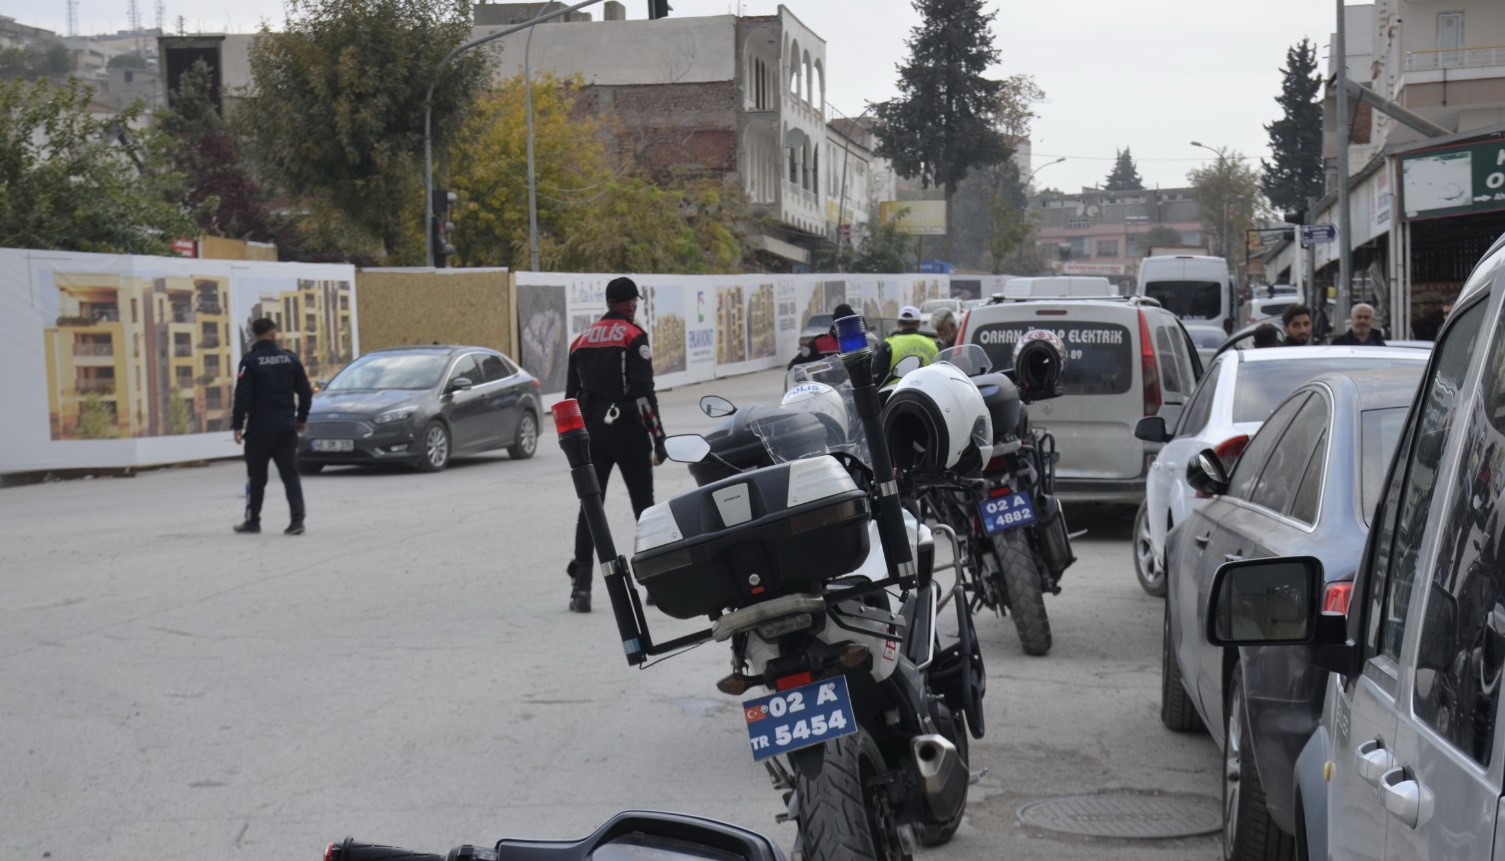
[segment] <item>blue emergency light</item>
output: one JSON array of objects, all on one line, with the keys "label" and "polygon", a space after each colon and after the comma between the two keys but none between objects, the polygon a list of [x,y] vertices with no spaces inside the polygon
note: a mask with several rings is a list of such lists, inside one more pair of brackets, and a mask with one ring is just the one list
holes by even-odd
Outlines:
[{"label": "blue emergency light", "polygon": [[838,319],[834,323],[840,350],[844,353],[849,353],[868,348],[867,329],[864,318],[860,315],[853,315]]}]

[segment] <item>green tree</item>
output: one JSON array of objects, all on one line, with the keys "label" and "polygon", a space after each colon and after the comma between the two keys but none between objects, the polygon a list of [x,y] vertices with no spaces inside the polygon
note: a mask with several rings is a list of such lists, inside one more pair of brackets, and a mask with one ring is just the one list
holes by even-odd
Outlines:
[{"label": "green tree", "polygon": [[721,210],[735,206],[723,200],[739,193],[711,181],[678,181],[664,186],[640,176],[622,176],[609,179],[599,197],[583,210],[567,235],[543,248],[548,266],[565,271],[648,272],[700,274],[739,272],[746,253],[736,219],[727,217]]},{"label": "green tree", "polygon": [[[167,408],[167,419],[170,434],[179,435],[193,433],[192,413],[189,406],[191,394],[176,390],[169,393]],[[185,394],[190,396],[185,399]]]},{"label": "green tree", "polygon": [[1226,257],[1235,270],[1242,271],[1245,263],[1245,231],[1254,225],[1256,218],[1268,212],[1262,196],[1259,172],[1245,164],[1245,157],[1236,151],[1220,149],[1218,159],[1211,164],[1191,170],[1187,176],[1201,209],[1202,221],[1209,226],[1212,239],[1209,246],[1213,253]]},{"label": "green tree", "polygon": [[107,439],[119,437],[115,413],[98,393],[90,393],[85,395],[80,407],[79,421],[73,436],[76,439]]},{"label": "green tree", "polygon": [[112,117],[97,117],[89,111],[93,90],[75,78],[60,87],[46,82],[0,81],[0,157],[0,247],[148,254],[167,254],[173,238],[192,234],[195,228],[187,211],[169,200],[164,190],[177,180],[150,168],[146,146],[127,130],[137,123],[141,108],[139,103]]},{"label": "green tree", "polygon": [[143,70],[147,68],[146,60],[141,55],[134,53],[124,53],[110,57],[107,63],[107,69],[124,69]]},{"label": "green tree", "polygon": [[[962,266],[1013,271],[1019,264],[1017,253],[1009,260],[1001,259],[996,252],[1000,246],[1014,247],[1029,237],[1019,235],[1019,228],[1030,225],[1026,215],[1028,196],[1018,165],[1010,158],[995,164],[974,168],[958,189],[951,208],[953,245],[952,261]],[[1003,81],[995,113],[995,125],[1012,150],[1028,137],[1035,114],[1034,105],[1046,95],[1029,75],[1016,75]]]},{"label": "green tree", "polygon": [[1104,189],[1110,191],[1119,191],[1142,190],[1144,187],[1128,147],[1117,151],[1115,165],[1106,179]]},{"label": "green tree", "polygon": [[1261,162],[1264,174],[1262,188],[1277,212],[1304,209],[1308,198],[1321,196],[1324,184],[1322,154],[1322,107],[1318,97],[1322,79],[1318,73],[1315,45],[1304,39],[1288,49],[1281,94],[1276,99],[1284,115],[1266,126],[1273,160]]},{"label": "green tree", "polygon": [[183,179],[175,195],[182,205],[194,212],[200,229],[211,235],[260,241],[276,241],[279,237],[262,194],[242,160],[236,135],[221,117],[214,104],[212,73],[206,64],[199,60],[183,73],[170,109],[157,113],[156,155]]},{"label": "green tree", "polygon": [[[999,52],[993,45],[991,23],[996,13],[985,13],[983,0],[913,0],[912,5],[921,16],[921,23],[910,32],[908,60],[899,67],[899,98],[872,106],[878,119],[879,154],[891,160],[899,174],[920,178],[922,185],[943,188],[948,210],[948,227],[952,222],[950,208],[958,188],[972,168],[999,163],[1010,156],[1010,146],[993,123],[1004,83],[984,77],[986,70],[998,60]],[[941,253],[951,257],[952,241],[948,232]]]},{"label": "green tree", "polygon": [[856,273],[899,273],[910,271],[915,257],[914,244],[910,237],[899,230],[897,223],[906,210],[901,209],[890,222],[881,224],[869,223],[869,230],[857,253],[846,270]]},{"label": "green tree", "polygon": [[[305,209],[345,221],[349,234],[365,238],[364,247],[387,255],[388,262],[419,263],[424,245],[422,154],[426,91],[433,85],[432,117],[435,152],[441,153],[470,108],[488,68],[481,52],[466,53],[439,70],[440,60],[472,34],[469,0],[288,0],[285,28],[275,32],[265,25],[249,51],[254,87],[244,98],[244,119],[262,176],[278,177],[283,193],[302,202]],[[340,236],[342,228],[331,225],[325,235]]]}]

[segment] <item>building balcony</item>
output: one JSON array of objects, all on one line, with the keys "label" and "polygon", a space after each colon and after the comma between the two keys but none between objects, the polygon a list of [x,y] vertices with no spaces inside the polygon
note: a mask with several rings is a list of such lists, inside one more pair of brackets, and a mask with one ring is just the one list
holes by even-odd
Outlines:
[{"label": "building balcony", "polygon": [[73,357],[113,357],[114,352],[113,343],[107,342],[103,343],[97,342],[78,342],[73,345]]},{"label": "building balcony", "polygon": [[1405,57],[1404,72],[1421,72],[1448,69],[1469,69],[1493,67],[1505,67],[1505,46],[1485,46],[1443,50],[1431,50],[1407,52]]},{"label": "building balcony", "polygon": [[222,315],[224,312],[223,308],[219,303],[205,302],[200,302],[196,307],[198,314],[215,315]]},{"label": "building balcony", "polygon": [[217,337],[206,337],[199,341],[198,347],[202,349],[219,349],[221,346],[221,340]]},{"label": "building balcony", "polygon": [[190,344],[177,344],[173,350],[173,358],[190,358],[194,356],[194,347]]},{"label": "building balcony", "polygon": [[118,314],[113,315],[102,312],[91,314],[69,315],[62,315],[58,317],[56,322],[59,327],[87,327],[118,322]]},{"label": "building balcony", "polygon": [[114,395],[116,386],[114,380],[106,379],[80,379],[75,381],[74,390],[81,395],[89,394]]}]

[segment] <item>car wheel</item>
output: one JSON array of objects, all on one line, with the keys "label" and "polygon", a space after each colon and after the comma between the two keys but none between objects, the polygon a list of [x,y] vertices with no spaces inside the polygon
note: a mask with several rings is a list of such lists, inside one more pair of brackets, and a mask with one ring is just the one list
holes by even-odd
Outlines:
[{"label": "car wheel", "polygon": [[1177,732],[1204,732],[1205,727],[1184,685],[1172,644],[1170,626],[1170,602],[1166,601],[1165,608],[1163,630],[1162,664],[1161,721],[1167,728]]},{"label": "car wheel", "polygon": [[450,435],[445,425],[438,421],[430,421],[423,432],[421,448],[417,465],[418,469],[425,472],[436,472],[444,469],[448,464],[451,452]]},{"label": "car wheel", "polygon": [[1166,573],[1164,565],[1154,552],[1151,528],[1146,502],[1142,502],[1137,513],[1133,530],[1133,544],[1135,572],[1142,589],[1149,595],[1163,598],[1166,594]]},{"label": "car wheel", "polygon": [[520,420],[514,443],[508,450],[510,457],[519,460],[531,458],[536,450],[538,439],[538,422],[532,412],[524,412]]},{"label": "car wheel", "polygon": [[1223,854],[1226,861],[1294,861],[1296,854],[1295,840],[1281,831],[1270,818],[1257,768],[1252,756],[1246,756],[1249,732],[1242,686],[1242,668],[1235,666],[1229,686],[1225,720],[1223,802],[1225,819],[1223,833]]},{"label": "car wheel", "polygon": [[324,468],[326,464],[320,463],[299,462],[297,468],[299,473],[303,475],[318,475]]}]

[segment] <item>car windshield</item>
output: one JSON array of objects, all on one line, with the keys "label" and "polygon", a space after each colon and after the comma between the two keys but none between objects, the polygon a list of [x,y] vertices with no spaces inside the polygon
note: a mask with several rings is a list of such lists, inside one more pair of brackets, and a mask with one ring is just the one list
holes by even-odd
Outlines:
[{"label": "car windshield", "polygon": [[1389,464],[1407,414],[1406,406],[1362,411],[1361,418],[1360,483],[1362,514],[1365,524],[1369,524],[1385,480],[1385,472]]},{"label": "car windshield", "polygon": [[1398,356],[1394,359],[1346,356],[1330,358],[1307,358],[1285,361],[1246,361],[1241,363],[1236,379],[1233,400],[1233,421],[1237,423],[1252,422],[1263,422],[1277,406],[1297,388],[1318,375],[1332,371],[1346,371],[1369,370],[1400,366],[1413,367],[1415,362],[1404,362],[1404,356]]},{"label": "car windshield", "polygon": [[358,390],[423,390],[432,388],[438,384],[448,359],[447,355],[430,353],[376,353],[363,356],[342,370],[326,387],[325,391]]},{"label": "car windshield", "polygon": [[1222,286],[1216,281],[1189,281],[1161,281],[1151,282],[1146,285],[1146,294],[1160,303],[1162,307],[1179,317],[1193,319],[1214,319],[1220,317],[1222,305]]}]

